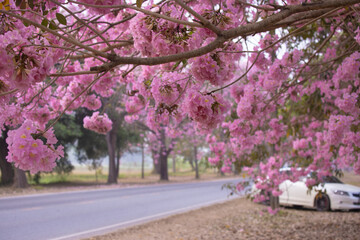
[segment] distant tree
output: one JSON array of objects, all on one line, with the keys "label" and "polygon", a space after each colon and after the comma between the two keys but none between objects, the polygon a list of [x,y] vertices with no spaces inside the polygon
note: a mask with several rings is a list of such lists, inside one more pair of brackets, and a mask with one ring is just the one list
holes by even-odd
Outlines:
[{"label": "distant tree", "polygon": [[12,166],[11,163],[10,163],[6,161],[6,157],[8,153],[7,145],[6,141],[7,135],[7,129],[5,129],[5,130],[1,132],[0,141],[0,160],[1,180],[1,184],[9,184],[13,183],[14,179],[14,171]]},{"label": "distant tree", "polygon": [[54,125],[55,134],[60,144],[64,146],[64,157],[63,157],[56,161],[56,166],[54,170],[57,174],[61,175],[70,173],[74,168],[72,164],[69,159],[68,152],[70,149],[74,147],[77,141],[83,134],[82,130],[82,126],[78,121],[77,123],[74,114],[71,115],[65,114],[60,118],[58,124]]}]

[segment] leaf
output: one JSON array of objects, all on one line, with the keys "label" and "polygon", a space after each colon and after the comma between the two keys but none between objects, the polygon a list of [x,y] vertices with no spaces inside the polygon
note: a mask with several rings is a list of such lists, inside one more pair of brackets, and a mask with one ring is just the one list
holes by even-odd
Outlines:
[{"label": "leaf", "polygon": [[41,21],[41,25],[43,25],[43,26],[47,27],[49,22],[48,19],[44,18],[42,22]]},{"label": "leaf", "polygon": [[17,5],[15,6],[20,6],[22,2],[22,0],[16,0],[15,4]]},{"label": "leaf", "polygon": [[3,8],[8,11],[10,10],[10,7],[9,0],[6,0],[1,3],[0,4],[0,8],[2,11]]},{"label": "leaf", "polygon": [[136,4],[138,8],[141,8],[143,1],[144,0],[136,0]]},{"label": "leaf", "polygon": [[26,1],[22,1],[20,7],[20,9],[26,9],[27,5]]},{"label": "leaf", "polygon": [[24,26],[27,27],[29,26],[29,23],[25,21],[23,21]]},{"label": "leaf", "polygon": [[64,25],[67,25],[67,21],[65,17],[65,16],[60,13],[56,13],[56,17],[59,22],[60,23]]},{"label": "leaf", "polygon": [[176,62],[172,68],[172,72],[173,71],[178,67],[181,62],[182,61],[177,61],[179,62]]},{"label": "leaf", "polygon": [[54,21],[52,20],[51,19],[49,26],[50,29],[52,30],[56,30],[57,28],[57,27]]},{"label": "leaf", "polygon": [[34,3],[33,0],[28,0],[28,4],[31,9],[35,8],[34,7]]}]

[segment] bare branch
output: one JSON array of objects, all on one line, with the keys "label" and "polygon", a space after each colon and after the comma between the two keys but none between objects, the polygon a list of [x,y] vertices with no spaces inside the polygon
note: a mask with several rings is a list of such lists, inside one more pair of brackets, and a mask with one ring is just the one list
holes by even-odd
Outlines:
[{"label": "bare branch", "polygon": [[218,28],[205,18],[196,12],[190,7],[184,3],[180,0],[173,0],[184,9],[190,13],[192,15],[201,21],[201,22],[204,26],[212,31],[218,35],[218,36],[221,35],[221,30]]},{"label": "bare branch", "polygon": [[117,56],[113,58],[111,62],[100,66],[92,67],[91,70],[96,71],[106,71],[118,65],[123,64],[150,65],[157,65],[191,58],[203,55],[212,51],[217,48],[222,46],[222,44],[229,40],[240,36],[245,37],[257,33],[266,31],[278,22],[296,13],[303,12],[325,8],[334,9],[309,22],[313,22],[330,14],[339,10],[343,7],[353,4],[360,3],[360,0],[345,0],[340,2],[335,0],[328,0],[328,1],[315,5],[299,5],[289,6],[278,13],[272,15],[259,22],[251,23],[234,29],[222,31],[219,37],[207,45],[198,49],[192,50],[187,52],[183,52],[178,54],[156,57],[143,58],[141,57],[121,57]]},{"label": "bare branch", "polygon": [[102,8],[118,8],[123,9],[127,8],[135,10],[143,13],[147,15],[153,16],[159,18],[160,18],[176,23],[189,26],[195,27],[199,27],[201,28],[205,26],[195,22],[191,22],[180,20],[163,15],[158,13],[143,9],[130,5],[111,5],[113,6],[107,5],[99,5],[89,4],[81,2],[69,0],[69,2],[75,3],[81,5],[89,7]]},{"label": "bare branch", "polygon": [[89,51],[97,55],[108,59],[109,55],[100,51],[96,50],[85,45],[72,38],[68,37],[65,36],[38,23],[30,20],[24,17],[10,12],[5,10],[1,10],[0,8],[0,13],[13,17],[36,27],[46,32],[48,32],[55,36],[56,36],[62,39],[67,42],[71,43],[79,47]]}]

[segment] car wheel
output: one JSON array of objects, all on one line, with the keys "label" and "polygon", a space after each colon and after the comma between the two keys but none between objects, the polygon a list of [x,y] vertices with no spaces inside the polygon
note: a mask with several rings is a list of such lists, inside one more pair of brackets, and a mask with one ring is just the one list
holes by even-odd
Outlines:
[{"label": "car wheel", "polygon": [[329,211],[330,209],[330,200],[328,196],[329,195],[323,194],[318,194],[315,198],[315,206],[318,211]]}]

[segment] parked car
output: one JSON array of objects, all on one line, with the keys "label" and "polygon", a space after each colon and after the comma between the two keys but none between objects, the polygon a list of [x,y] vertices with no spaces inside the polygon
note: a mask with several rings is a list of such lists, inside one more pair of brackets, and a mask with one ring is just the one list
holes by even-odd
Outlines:
[{"label": "parked car", "polygon": [[[279,197],[279,204],[285,206],[299,206],[311,208],[314,208],[320,211],[337,210],[341,210],[360,209],[360,187],[355,186],[343,183],[337,178],[333,176],[325,177],[322,179],[321,183],[316,186],[311,190],[305,184],[307,179],[311,177],[310,174],[308,176],[299,178],[299,181],[293,182],[289,180],[286,180],[279,185],[279,189],[283,192]],[[252,191],[259,192],[254,186]]]}]

